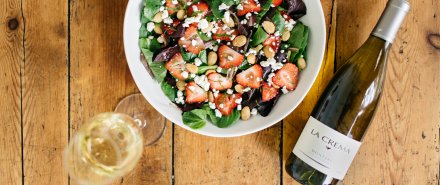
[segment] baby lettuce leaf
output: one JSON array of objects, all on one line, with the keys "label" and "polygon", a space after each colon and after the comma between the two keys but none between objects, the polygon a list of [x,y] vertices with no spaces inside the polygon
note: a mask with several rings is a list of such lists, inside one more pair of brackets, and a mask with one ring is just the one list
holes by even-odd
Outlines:
[{"label": "baby lettuce leaf", "polygon": [[216,118],[214,110],[209,110],[208,114],[208,117],[213,124],[220,128],[224,128],[228,127],[237,121],[240,117],[240,111],[239,111],[236,109],[234,109],[231,114],[232,115],[227,116],[217,117]]},{"label": "baby lettuce leaf", "polygon": [[205,71],[212,70],[216,70],[218,66],[216,65],[212,65],[214,66],[199,66],[198,69],[197,74],[203,74],[207,72]]},{"label": "baby lettuce leaf", "polygon": [[163,81],[167,73],[167,71],[165,67],[163,62],[153,62],[153,52],[150,51],[150,50],[143,48],[141,48],[143,54],[147,62],[148,66],[153,74],[155,78],[159,83]]},{"label": "baby lettuce leaf", "polygon": [[183,123],[193,129],[198,129],[204,127],[204,126],[206,123],[207,111],[204,109],[196,109],[186,112],[183,113],[182,116]]},{"label": "baby lettuce leaf", "polygon": [[139,44],[141,48],[150,50],[151,51],[157,51],[162,48],[161,44],[158,42],[156,38],[151,38],[153,39],[147,38],[140,38],[139,40]]},{"label": "baby lettuce leaf", "polygon": [[206,2],[209,6],[212,12],[212,13],[217,20],[223,18],[223,14],[224,10],[220,10],[219,8],[222,3],[223,3],[228,6],[230,6],[238,4],[241,1],[233,0],[207,0]]},{"label": "baby lettuce leaf", "polygon": [[157,0],[146,0],[145,5],[143,11],[143,16],[148,20],[153,20],[153,18],[159,11],[161,5],[161,1]]},{"label": "baby lettuce leaf", "polygon": [[259,27],[255,33],[251,38],[250,44],[253,48],[254,47],[258,45],[264,41],[268,36],[268,34],[264,31],[262,27]]},{"label": "baby lettuce leaf", "polygon": [[274,15],[272,19],[272,20],[276,27],[276,31],[277,31],[281,34],[283,33],[285,25],[285,21],[281,14],[278,10],[276,10]]},{"label": "baby lettuce leaf", "polygon": [[303,16],[307,13],[307,9],[303,0],[285,0],[285,7],[283,8],[287,9],[287,12],[291,18],[292,17],[295,20],[297,20]]},{"label": "baby lettuce leaf", "polygon": [[200,53],[198,54],[198,58],[202,61],[202,63],[206,64],[207,62],[207,51],[205,50],[204,50],[200,51]]},{"label": "baby lettuce leaf", "polygon": [[177,91],[177,89],[176,89],[172,86],[166,82],[165,81],[161,83],[161,88],[164,93],[170,100],[170,101],[174,102],[176,97]]},{"label": "baby lettuce leaf", "polygon": [[185,62],[189,62],[196,58],[198,56],[194,54],[189,52],[185,52],[185,51],[181,46],[180,48],[180,53],[182,54],[182,58],[183,58]]},{"label": "baby lettuce leaf", "polygon": [[262,5],[261,10],[258,14],[257,17],[257,23],[259,23],[267,12],[268,12],[271,6],[272,2],[272,0],[267,0],[264,4],[265,5]]}]

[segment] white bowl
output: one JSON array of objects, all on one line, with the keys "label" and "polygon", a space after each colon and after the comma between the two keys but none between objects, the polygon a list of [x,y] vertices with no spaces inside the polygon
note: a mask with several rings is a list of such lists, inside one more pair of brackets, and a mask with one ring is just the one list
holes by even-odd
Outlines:
[{"label": "white bowl", "polygon": [[125,52],[129,67],[135,82],[140,91],[151,105],[170,121],[188,130],[204,135],[218,137],[231,137],[240,136],[253,133],[267,128],[280,121],[295,109],[302,101],[314,82],[319,72],[323,58],[325,47],[326,30],[324,16],[320,0],[304,0],[307,8],[307,14],[300,19],[305,25],[309,26],[310,32],[308,50],[307,68],[301,72],[298,85],[295,91],[291,92],[280,97],[278,102],[267,117],[258,116],[254,116],[247,121],[239,121],[227,128],[219,128],[208,122],[202,129],[195,130],[183,124],[180,110],[165,96],[161,89],[159,84],[151,77],[140,61],[140,50],[138,43],[139,29],[141,25],[140,20],[141,9],[143,6],[143,0],[129,0],[125,14],[123,35]]}]

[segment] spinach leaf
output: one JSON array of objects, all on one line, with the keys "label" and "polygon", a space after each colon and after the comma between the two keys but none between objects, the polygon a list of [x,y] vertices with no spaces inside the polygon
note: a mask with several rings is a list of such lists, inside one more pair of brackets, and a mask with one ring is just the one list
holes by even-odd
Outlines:
[{"label": "spinach leaf", "polygon": [[207,62],[207,51],[205,50],[204,50],[200,51],[200,53],[198,54],[198,58],[202,61],[202,63],[206,64]]},{"label": "spinach leaf", "polygon": [[181,46],[180,51],[182,55],[182,59],[183,57],[184,61],[189,62],[197,57],[198,56],[194,54],[189,52],[185,52],[185,51]]},{"label": "spinach leaf", "polygon": [[212,65],[214,66],[200,66],[199,65],[197,74],[203,74],[207,72],[205,71],[211,70],[215,70],[218,66],[216,65]]},{"label": "spinach leaf", "polygon": [[177,93],[177,89],[176,89],[172,86],[168,84],[168,83],[164,81],[164,82],[161,83],[161,88],[164,93],[170,100],[170,101],[175,102],[176,95]]},{"label": "spinach leaf", "polygon": [[272,19],[272,20],[276,27],[276,32],[277,30],[280,34],[281,35],[283,33],[285,25],[285,21],[283,17],[282,16],[279,11],[276,11]]},{"label": "spinach leaf", "polygon": [[198,31],[198,34],[200,38],[204,41],[208,41],[213,40],[211,38],[206,35],[208,34],[203,33],[200,31]]},{"label": "spinach leaf", "polygon": [[212,14],[213,14],[215,19],[217,20],[222,18],[223,16],[223,14],[221,10],[219,10],[219,7],[222,2],[221,0],[208,0],[210,1],[206,1],[210,8],[211,8]]},{"label": "spinach leaf", "polygon": [[149,20],[145,17],[145,12],[144,14],[145,8],[144,8],[140,11],[142,11],[141,14],[141,18],[140,19],[142,24],[146,24]]},{"label": "spinach leaf", "polygon": [[305,26],[300,22],[299,21],[291,31],[291,36],[287,42],[289,43],[291,47],[294,47],[300,49],[303,44],[303,38]]},{"label": "spinach leaf", "polygon": [[215,114],[214,110],[210,110],[207,115],[208,115],[208,117],[214,125],[215,125],[220,128],[224,128],[228,127],[237,121],[240,117],[240,111],[239,111],[236,109],[234,109],[232,113],[228,116],[216,117]]},{"label": "spinach leaf", "polygon": [[154,53],[155,53],[160,49],[162,48],[161,44],[158,42],[156,38],[151,38],[153,39],[147,38],[140,38],[139,40],[139,44],[141,48],[147,49],[153,52]]},{"label": "spinach leaf", "polygon": [[192,128],[193,129],[198,129],[204,127],[204,126],[206,123],[205,118],[206,120],[207,115],[207,111],[203,109],[195,109],[190,111],[182,113],[182,119],[184,124]]},{"label": "spinach leaf", "polygon": [[270,9],[272,2],[272,0],[268,0],[263,6],[262,4],[261,11],[258,13],[257,18],[257,23],[260,23],[261,20],[268,11]]},{"label": "spinach leaf", "polygon": [[297,60],[303,55],[304,55],[308,44],[309,30],[309,28],[301,23],[302,22],[298,22],[292,30],[291,33],[292,36],[291,37],[288,41],[291,47],[297,48],[298,50],[293,51],[290,56],[289,61],[293,62]]},{"label": "spinach leaf", "polygon": [[146,24],[142,24],[142,25],[139,31],[139,38],[145,38],[149,36],[149,33],[146,28]]},{"label": "spinach leaf", "polygon": [[163,62],[153,62],[153,52],[147,49],[141,48],[142,51],[145,58],[147,62],[148,66],[152,72],[155,78],[159,83],[163,81],[167,73],[167,71],[165,67]]},{"label": "spinach leaf", "polygon": [[251,67],[252,65],[251,63],[250,65],[246,59],[245,61],[241,63],[238,67],[238,69],[243,70],[245,70]]},{"label": "spinach leaf", "polygon": [[146,0],[144,9],[143,10],[143,14],[145,18],[149,20],[153,20],[153,17],[158,13],[161,6],[161,1],[157,0]]},{"label": "spinach leaf", "polygon": [[260,26],[255,33],[251,38],[250,44],[253,48],[254,47],[263,42],[268,36],[268,34],[264,31],[262,27]]}]

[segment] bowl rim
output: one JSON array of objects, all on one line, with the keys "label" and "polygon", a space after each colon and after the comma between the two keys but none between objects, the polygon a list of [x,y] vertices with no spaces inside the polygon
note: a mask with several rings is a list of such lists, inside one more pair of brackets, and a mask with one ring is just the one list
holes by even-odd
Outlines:
[{"label": "bowl rim", "polygon": [[[130,62],[131,60],[128,54],[128,47],[126,41],[127,41],[126,37],[128,37],[128,28],[127,24],[129,16],[127,16],[129,12],[131,6],[135,6],[133,4],[139,1],[143,2],[145,0],[130,0],[127,5],[126,10],[124,15],[123,34],[124,53],[126,57],[127,63],[129,67],[131,75],[136,85],[141,93],[144,97],[160,114],[173,123],[183,128],[192,132],[207,136],[216,137],[237,137],[246,135],[258,132],[274,125],[284,119],[295,110],[309,92],[315,81],[319,73],[322,66],[324,56],[326,47],[326,26],[324,13],[322,7],[322,3],[318,0],[316,0],[319,6],[316,13],[322,18],[319,26],[324,28],[324,31],[322,31],[320,37],[324,38],[323,46],[322,52],[316,54],[320,60],[312,74],[312,82],[306,85],[305,89],[305,93],[302,93],[299,97],[300,101],[295,105],[290,107],[288,111],[274,119],[270,124],[266,124],[242,131],[238,133],[227,134],[223,133],[218,133],[208,132],[202,129],[192,129],[182,123],[181,124],[182,120],[177,120],[172,117],[166,114],[166,110],[155,104],[151,101],[150,97],[144,94],[148,94],[142,86],[141,80],[137,77],[135,77],[134,72],[136,69],[134,62]],[[207,124],[212,124],[207,121]]]}]

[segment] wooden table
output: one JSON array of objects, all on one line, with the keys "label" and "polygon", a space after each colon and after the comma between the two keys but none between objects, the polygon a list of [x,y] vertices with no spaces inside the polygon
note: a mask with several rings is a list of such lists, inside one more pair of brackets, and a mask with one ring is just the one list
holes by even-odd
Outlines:
[{"label": "wooden table", "polygon": [[[112,111],[119,99],[138,91],[132,79],[125,60],[122,38],[123,17],[127,0],[1,0],[0,5],[0,103],[0,184],[69,184],[69,178],[62,166],[62,153],[70,138],[85,120],[101,112]],[[284,162],[294,145],[318,97],[336,69],[364,42],[383,10],[386,0],[322,0],[328,28],[328,48],[321,72],[312,89],[300,106],[283,121],[263,131],[246,136],[226,139],[201,136],[168,123],[164,137],[154,146],[145,148],[144,156],[135,170],[115,184],[283,184],[292,184],[293,180],[284,172]],[[411,1],[412,7],[395,41],[390,54],[384,93],[375,118],[359,152],[345,179],[343,184],[439,184],[440,172],[440,21],[440,0]]]}]

